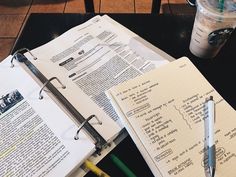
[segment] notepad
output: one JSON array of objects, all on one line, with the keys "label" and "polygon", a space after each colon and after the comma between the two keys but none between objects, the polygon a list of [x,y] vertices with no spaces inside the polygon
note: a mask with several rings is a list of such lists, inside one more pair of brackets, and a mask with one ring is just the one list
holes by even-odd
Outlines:
[{"label": "notepad", "polygon": [[112,103],[114,108],[120,117],[125,127],[149,166],[155,177],[185,177],[189,176],[194,177],[206,177],[208,173],[206,151],[207,153],[206,142],[206,121],[207,117],[205,105],[206,100],[210,95],[214,97],[215,103],[215,116],[216,120],[215,125],[216,161],[216,177],[235,176],[234,164],[236,164],[236,143],[235,139],[236,129],[236,112],[219,94],[208,82],[188,58],[184,57],[179,59],[131,80],[110,89],[107,93]]}]

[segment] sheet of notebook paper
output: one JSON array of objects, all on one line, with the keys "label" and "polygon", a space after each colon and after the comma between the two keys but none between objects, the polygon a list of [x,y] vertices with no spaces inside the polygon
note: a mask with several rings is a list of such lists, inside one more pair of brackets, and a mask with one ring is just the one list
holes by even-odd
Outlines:
[{"label": "sheet of notebook paper", "polygon": [[111,100],[115,109],[120,117],[128,132],[137,146],[155,176],[160,177],[184,177],[188,176],[197,177],[207,177],[207,159],[206,155],[207,151],[206,144],[207,122],[206,110],[205,103],[207,98],[213,96],[215,103],[215,113],[216,117],[215,128],[216,158],[217,156],[216,167],[216,177],[235,176],[234,164],[236,163],[236,135],[236,112],[217,92],[208,82],[191,62],[186,58],[182,58],[133,79],[110,89],[107,93]]}]

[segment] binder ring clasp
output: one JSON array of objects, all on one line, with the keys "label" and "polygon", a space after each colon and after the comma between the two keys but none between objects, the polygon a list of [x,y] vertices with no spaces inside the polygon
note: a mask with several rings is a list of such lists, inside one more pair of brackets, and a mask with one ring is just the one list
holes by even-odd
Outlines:
[{"label": "binder ring clasp", "polygon": [[100,124],[101,126],[102,123],[97,117],[96,115],[91,115],[86,119],[84,120],[78,128],[78,129],[75,136],[74,137],[75,140],[78,140],[79,138],[79,133],[80,131],[84,126],[87,122],[93,118],[95,118],[97,120],[98,124]]},{"label": "binder ring clasp", "polygon": [[67,87],[63,84],[62,83],[57,77],[53,77],[51,78],[44,83],[39,92],[39,99],[43,99],[42,90],[43,92],[44,87],[46,87],[46,85],[50,82],[55,79],[60,83],[63,89],[64,89]]},{"label": "binder ring clasp", "polygon": [[21,54],[22,57],[23,55],[24,54],[19,53],[25,50],[28,52],[29,52],[29,53],[33,58],[35,60],[38,58],[36,57],[35,57],[29,49],[25,48],[22,48],[20,49],[15,52],[14,53],[11,60],[11,67],[14,67],[13,61],[14,59],[18,59],[18,56],[17,55]]}]

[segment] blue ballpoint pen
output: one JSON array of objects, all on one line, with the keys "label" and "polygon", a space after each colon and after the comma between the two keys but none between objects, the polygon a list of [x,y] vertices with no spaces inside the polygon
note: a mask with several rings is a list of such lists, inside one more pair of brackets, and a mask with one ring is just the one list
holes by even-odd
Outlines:
[{"label": "blue ballpoint pen", "polygon": [[210,96],[209,100],[207,101],[208,115],[208,132],[209,130],[208,139],[208,166],[211,177],[214,177],[215,175],[216,161],[215,157],[216,158],[215,144],[214,139],[214,131],[215,113],[215,106],[213,98],[213,96]]}]

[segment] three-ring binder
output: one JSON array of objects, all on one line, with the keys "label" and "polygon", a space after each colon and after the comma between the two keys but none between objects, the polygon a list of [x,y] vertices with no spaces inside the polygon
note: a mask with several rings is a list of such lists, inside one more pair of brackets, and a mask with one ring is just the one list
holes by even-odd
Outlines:
[{"label": "three-ring binder", "polygon": [[30,62],[24,54],[21,54],[25,51],[26,51],[35,59],[37,59],[28,48],[23,48],[18,50],[13,54],[13,56],[11,62],[11,66],[14,67],[13,60],[16,59],[20,62],[25,64],[29,69],[40,81],[43,85],[40,90],[39,93],[39,98],[42,98],[42,92],[45,86],[47,87],[47,88],[55,97],[70,113],[80,124],[76,133],[77,137],[78,138],[80,130],[83,128],[87,133],[93,139],[95,143],[96,149],[97,154],[100,154],[101,150],[105,147],[109,145],[107,142],[97,131],[88,121],[93,118],[97,119],[99,124],[101,124],[101,121],[94,115],[89,116],[86,120],[77,110],[60,92],[51,82],[52,80],[56,79],[62,86],[62,88],[66,88],[65,87],[58,78],[54,77],[48,79]]}]

